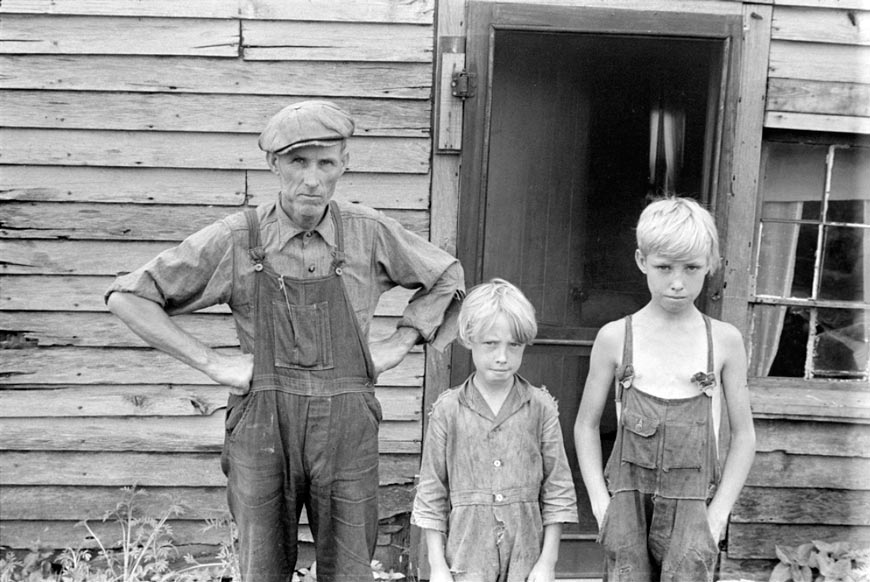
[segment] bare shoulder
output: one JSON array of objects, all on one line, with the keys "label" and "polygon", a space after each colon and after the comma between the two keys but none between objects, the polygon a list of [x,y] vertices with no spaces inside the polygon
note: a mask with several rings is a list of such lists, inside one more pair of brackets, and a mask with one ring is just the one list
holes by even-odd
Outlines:
[{"label": "bare shoulder", "polygon": [[594,344],[594,349],[598,355],[616,361],[620,359],[625,339],[625,319],[620,319],[605,324],[597,333]]},{"label": "bare shoulder", "polygon": [[744,338],[738,329],[732,324],[711,318],[714,345],[725,355],[733,355],[736,353],[744,353]]}]

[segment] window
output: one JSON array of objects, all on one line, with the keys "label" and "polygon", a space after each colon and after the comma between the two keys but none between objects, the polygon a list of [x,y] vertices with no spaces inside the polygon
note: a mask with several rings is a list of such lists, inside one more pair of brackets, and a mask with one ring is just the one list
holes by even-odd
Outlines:
[{"label": "window", "polygon": [[868,316],[870,305],[870,145],[853,139],[776,137],[767,136],[763,152],[762,202],[751,304],[751,326],[752,342],[750,375],[818,379],[868,380]]}]

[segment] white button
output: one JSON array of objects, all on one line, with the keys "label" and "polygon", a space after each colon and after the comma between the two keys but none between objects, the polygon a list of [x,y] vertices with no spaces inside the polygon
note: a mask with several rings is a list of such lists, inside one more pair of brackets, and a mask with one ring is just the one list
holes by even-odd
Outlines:
[{"label": "white button", "polygon": [[309,231],[305,233],[305,237],[308,238],[310,238],[313,234],[313,232]]},{"label": "white button", "polygon": [[496,502],[501,502],[504,500],[504,496],[501,494],[496,494],[495,497],[494,496]]},{"label": "white button", "polygon": [[497,459],[493,461],[493,465],[496,467],[501,467],[502,465],[502,461],[499,459]]}]

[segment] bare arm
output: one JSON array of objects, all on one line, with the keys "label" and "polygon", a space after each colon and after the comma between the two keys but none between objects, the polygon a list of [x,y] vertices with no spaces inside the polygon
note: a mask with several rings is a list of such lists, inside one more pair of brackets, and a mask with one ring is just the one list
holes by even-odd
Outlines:
[{"label": "bare arm", "polygon": [[453,577],[446,561],[445,550],[445,536],[442,532],[432,529],[424,529],[430,568],[430,582],[453,582]]},{"label": "bare arm", "polygon": [[204,373],[217,382],[230,387],[231,392],[242,395],[249,391],[253,368],[253,357],[249,354],[234,355],[222,354],[207,346],[178,326],[158,303],[130,293],[114,292],[107,298],[107,305],[110,311],[120,318],[132,331],[150,345],[174,357],[184,363]]},{"label": "bare arm", "polygon": [[600,421],[614,377],[614,372],[617,362],[615,355],[621,352],[622,326],[616,322],[612,322],[600,330],[593,346],[590,358],[590,367],[577,417],[574,426],[574,438],[579,467],[589,496],[593,512],[600,528],[610,499],[604,478],[600,431]]},{"label": "bare arm", "polygon": [[399,327],[395,331],[389,338],[370,343],[370,349],[373,362],[375,366],[375,376],[398,365],[421,337],[418,331],[411,327]]},{"label": "bare arm", "polygon": [[544,526],[544,538],[540,555],[527,578],[528,582],[551,582],[555,580],[555,568],[558,557],[559,546],[562,527],[561,523],[555,523]]},{"label": "bare arm", "polygon": [[722,387],[731,429],[731,434],[729,450],[718,489],[708,508],[708,518],[712,533],[716,539],[720,538],[726,525],[729,514],[738,497],[753,463],[755,451],[755,434],[746,379],[747,364],[746,355],[741,336],[737,330],[729,325],[724,331],[723,351],[724,355],[721,375]]}]

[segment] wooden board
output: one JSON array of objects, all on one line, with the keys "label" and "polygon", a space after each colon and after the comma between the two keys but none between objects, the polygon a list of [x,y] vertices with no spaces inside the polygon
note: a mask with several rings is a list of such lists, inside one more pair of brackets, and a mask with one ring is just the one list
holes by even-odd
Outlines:
[{"label": "wooden board", "polygon": [[788,525],[778,524],[733,524],[729,525],[728,546],[728,557],[732,559],[776,559],[775,545],[795,546],[815,540],[822,540],[827,542],[846,541],[865,544],[870,543],[870,527],[858,526],[815,525],[807,524]]},{"label": "wooden board", "polygon": [[768,111],[765,116],[765,127],[780,129],[788,129],[804,131],[835,132],[862,134],[870,134],[870,117],[855,117],[832,115],[823,115]]},{"label": "wooden board", "polygon": [[[238,20],[142,18],[32,15],[7,15],[2,16],[0,31],[0,52],[8,54],[98,54],[121,55],[168,55],[237,58],[239,54],[240,34]],[[95,34],[95,31],[111,31],[111,34]]]},{"label": "wooden board", "polygon": [[[52,348],[16,350],[13,355],[0,361],[0,384],[95,384],[208,384],[212,383],[206,375],[161,352],[150,350],[122,348]],[[389,386],[421,386],[423,373],[423,354],[411,353],[398,366],[381,374],[378,379],[378,385]],[[222,349],[218,351],[237,352],[235,349]]]},{"label": "wooden board", "polygon": [[184,0],[151,0],[147,2],[130,2],[126,0],[4,0],[0,13],[68,14],[72,15],[224,18],[236,18],[286,20],[346,21],[432,23],[434,8],[434,0],[407,2],[397,2],[393,0],[356,0],[352,2],[335,2],[331,0],[287,0],[277,3],[266,0]]},{"label": "wooden board", "polygon": [[[148,132],[1,128],[0,133],[0,163],[23,165],[37,159],[43,165],[74,165],[125,167],[146,167],[263,170],[266,166],[263,152],[257,147],[256,134],[220,134],[169,132]],[[421,138],[378,138],[354,137],[349,139],[350,168],[355,171],[394,173],[427,173],[429,165],[429,141]]]},{"label": "wooden board", "polygon": [[811,43],[807,42],[773,41],[770,48],[769,65],[769,77],[866,84],[870,84],[870,67],[865,66],[870,60],[870,47]]},{"label": "wooden board", "polygon": [[[228,392],[227,388],[211,385],[109,385],[77,386],[73,385],[60,387],[32,387],[21,390],[0,390],[0,418],[30,418],[36,415],[40,417],[87,417],[142,416],[209,416],[226,407]],[[382,407],[384,421],[419,422],[422,416],[422,389],[418,387],[394,387],[378,386],[375,392]]]},{"label": "wooden board", "polygon": [[[275,199],[278,189],[278,180],[269,170],[209,170],[154,168],[112,168],[61,166],[13,166],[0,168],[0,201],[85,202],[227,206],[257,205]],[[426,209],[428,205],[428,176],[421,174],[385,174],[346,172],[336,186],[335,199],[361,204],[380,209]]]},{"label": "wooden board", "polygon": [[337,23],[258,20],[242,20],[242,56],[247,60],[373,61],[382,62],[414,62],[431,64],[433,43],[432,28],[415,25],[363,23]]},{"label": "wooden board", "polygon": [[784,40],[866,46],[870,45],[870,12],[839,9],[835,10],[798,7],[777,6],[774,11],[771,35],[774,40]]},{"label": "wooden board", "polygon": [[[0,311],[0,328],[9,335],[17,334],[24,346],[31,348],[38,347],[147,347],[143,340],[134,334],[116,317],[108,313],[64,312],[18,312]],[[205,344],[214,347],[237,347],[239,343],[233,321],[229,314],[193,314],[175,316],[174,321]],[[370,328],[369,337],[374,340],[387,338],[394,330],[400,318],[395,317],[375,317]],[[414,351],[420,351],[421,347],[415,347]]]},{"label": "wooden board", "polygon": [[767,112],[785,113],[783,112],[833,116],[870,117],[870,85],[832,82],[822,82],[792,79],[771,78],[768,87]]},{"label": "wooden board", "polygon": [[802,524],[855,525],[870,526],[870,490],[857,491],[829,489],[760,487],[744,487],[732,511],[731,523],[779,523]]},{"label": "wooden board", "polygon": [[[220,414],[197,417],[141,417],[59,418],[45,417],[0,419],[0,428],[4,435],[0,450],[63,451],[220,452],[224,438],[224,416]],[[379,427],[380,453],[420,453],[422,432],[420,422],[383,421]]]},{"label": "wooden board", "polygon": [[377,97],[427,99],[431,90],[432,65],[428,63],[391,63],[387,68],[381,63],[348,62],[339,64],[315,62],[251,62],[238,59],[228,60],[220,59],[174,58],[170,61],[160,57],[137,56],[134,62],[129,57],[92,55],[78,56],[0,55],[0,88],[68,90],[87,90],[182,93],[214,93],[256,95],[282,94],[293,88],[304,88],[306,96],[339,97]]},{"label": "wooden board", "polygon": [[746,482],[746,486],[770,487],[822,488],[864,490],[870,490],[870,460],[863,458],[829,457],[810,455],[790,455],[780,452],[765,453],[760,452],[755,455],[755,460]]},{"label": "wooden board", "polygon": [[[3,205],[4,216],[0,222],[0,238],[86,240],[121,241],[164,241],[179,242],[191,234],[212,223],[242,210],[236,207],[139,205],[128,204],[68,203],[39,203],[14,201]],[[385,214],[395,219],[407,229],[428,239],[428,213],[420,210],[386,210]],[[107,242],[105,252],[115,248],[113,243]]]},{"label": "wooden board", "polygon": [[[0,92],[0,125],[10,127],[35,127],[46,128],[245,133],[259,133],[272,116],[288,104],[307,98],[299,96],[261,96],[255,95],[136,93],[129,92],[16,90]],[[430,105],[425,100],[365,99],[333,99],[336,104],[346,109],[354,117],[356,136],[425,137],[429,135]]]},{"label": "wooden board", "polygon": [[[44,486],[4,486],[0,491],[0,506],[4,507],[4,520],[72,520],[91,519],[104,514],[129,497],[128,493],[117,487]],[[144,515],[159,516],[173,505],[181,505],[183,512],[179,516],[189,520],[221,519],[228,516],[225,487],[195,488],[168,486],[170,487],[138,488],[143,494],[136,498],[136,506]],[[379,515],[380,520],[408,512],[413,501],[414,491],[412,484],[382,486],[378,491]],[[299,523],[308,523],[304,509]]]},{"label": "wooden board", "polygon": [[[220,469],[220,452],[204,453],[92,452],[66,451],[0,451],[0,486],[24,485],[60,485],[115,487],[136,485],[147,488],[164,486],[168,484],[177,487],[224,487],[227,480]],[[386,454],[382,452],[379,459],[379,481],[381,486],[413,483],[415,474],[419,471],[419,456],[412,454]]]},{"label": "wooden board", "polygon": [[[67,311],[90,311],[101,312],[106,311],[103,296],[115,277],[83,276],[47,276],[4,276],[0,288],[0,310]],[[376,315],[397,316],[401,314],[413,292],[398,286],[382,295],[375,312]],[[218,305],[198,313],[229,313],[229,307],[222,305]]]},{"label": "wooden board", "polygon": [[870,426],[859,424],[803,421],[755,419],[756,451],[769,452],[781,451],[792,454],[870,458]]},{"label": "wooden board", "polygon": [[832,385],[824,380],[808,381],[797,379],[793,381],[771,378],[751,379],[750,386],[750,394],[753,413],[756,418],[784,418],[826,421],[860,422],[865,423],[870,422],[870,395],[858,382],[852,387],[839,383]]}]

